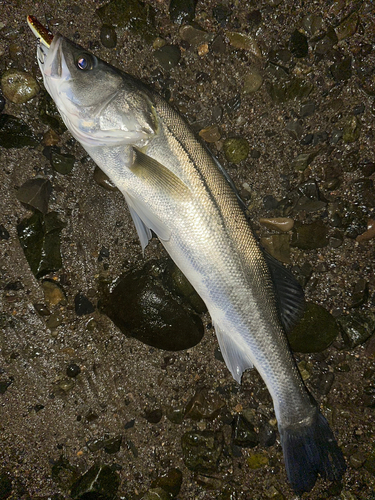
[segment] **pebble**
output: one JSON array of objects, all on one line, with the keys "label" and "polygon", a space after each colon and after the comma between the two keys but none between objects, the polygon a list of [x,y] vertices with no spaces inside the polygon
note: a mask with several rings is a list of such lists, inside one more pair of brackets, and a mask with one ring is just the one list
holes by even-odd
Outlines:
[{"label": "pebble", "polygon": [[299,323],[287,334],[288,340],[293,351],[307,353],[320,352],[324,350],[336,339],[340,332],[339,327],[334,317],[324,308],[317,304],[311,303],[307,303],[303,316]]},{"label": "pebble", "polygon": [[5,108],[6,102],[5,98],[1,93],[0,96],[0,113],[2,113]]},{"label": "pebble", "polygon": [[70,495],[73,500],[78,500],[86,498],[100,498],[103,500],[109,500],[115,498],[120,484],[120,479],[118,474],[108,465],[95,464],[89,469],[76,481],[74,483],[71,488]]},{"label": "pebble", "polygon": [[275,258],[281,262],[288,264],[291,262],[290,257],[290,236],[287,234],[272,234],[274,235],[266,236],[261,238],[261,243],[265,250]]},{"label": "pebble", "polygon": [[291,137],[296,140],[300,140],[303,134],[303,128],[299,120],[296,120],[288,122],[285,128],[287,132],[290,136]]},{"label": "pebble", "polygon": [[256,40],[252,36],[236,32],[226,31],[225,35],[229,41],[230,45],[236,49],[240,49],[248,51],[258,58],[262,58],[262,54],[259,46]]},{"label": "pebble", "polygon": [[330,71],[333,77],[337,82],[341,82],[346,81],[350,79],[352,75],[352,56],[347,56],[336,62],[330,67]]},{"label": "pebble", "polygon": [[280,217],[278,218],[261,218],[259,219],[259,223],[270,229],[283,232],[287,232],[291,230],[293,228],[294,224],[294,220],[290,218]]},{"label": "pebble", "polygon": [[190,400],[187,404],[185,414],[185,418],[190,418],[194,420],[199,420],[203,419],[212,420],[218,416],[221,410],[225,405],[224,401],[215,393],[210,393],[207,388],[203,388],[197,390],[194,396]]},{"label": "pebble", "polygon": [[103,46],[110,49],[115,48],[117,44],[117,35],[114,26],[106,24],[101,25],[100,34],[100,40]]},{"label": "pebble", "polygon": [[112,182],[106,174],[97,166],[95,166],[93,177],[96,183],[105,189],[109,191],[113,191],[117,190],[117,188]]},{"label": "pebble", "polygon": [[5,227],[4,225],[0,224],[0,240],[8,240],[10,238],[10,234],[9,233]]},{"label": "pebble", "polygon": [[343,129],[343,141],[348,144],[354,142],[359,138],[361,129],[361,125],[360,120],[356,117],[358,116],[349,116],[346,120]]},{"label": "pebble", "polygon": [[316,156],[318,152],[312,152],[310,153],[302,153],[300,154],[292,160],[291,164],[294,170],[299,171],[304,171],[310,164]]},{"label": "pebble", "polygon": [[55,146],[59,143],[60,139],[57,133],[54,131],[50,129],[44,135],[42,140],[42,144],[47,147]]},{"label": "pebble", "polygon": [[70,174],[74,166],[75,158],[73,155],[60,153],[56,151],[52,150],[51,155],[50,161],[51,165],[54,170],[62,175]]},{"label": "pebble", "polygon": [[301,106],[300,113],[301,117],[304,118],[310,116],[312,116],[315,112],[316,108],[316,104],[315,101],[308,101]]},{"label": "pebble", "polygon": [[213,34],[208,32],[204,30],[200,27],[196,25],[195,26],[189,25],[183,25],[179,30],[179,34],[181,39],[186,42],[193,47],[197,47],[201,45],[206,43],[210,43],[213,39]]},{"label": "pebble", "polygon": [[181,439],[181,445],[184,462],[187,468],[195,472],[208,473],[218,471],[219,460],[222,454],[224,443],[224,438],[221,431],[212,431],[208,430],[204,431],[196,431],[192,430],[184,433]]},{"label": "pebble", "polygon": [[51,193],[52,193],[52,185],[48,178],[37,177],[26,181],[18,190],[16,194],[17,198],[20,202],[24,203],[38,210],[43,214],[46,214],[48,210],[48,205]]},{"label": "pebble", "polygon": [[265,454],[259,453],[252,453],[246,458],[246,462],[249,468],[253,470],[259,469],[264,467],[269,464],[269,460],[267,456]]},{"label": "pebble", "polygon": [[176,45],[165,45],[154,52],[154,56],[157,60],[162,68],[167,71],[175,67],[179,62],[181,58],[181,52],[180,48]]},{"label": "pebble", "polygon": [[375,331],[375,315],[370,311],[355,311],[348,315],[340,316],[337,320],[341,325],[343,332],[342,334],[345,344],[352,349],[353,349],[359,345],[361,345],[373,335]]},{"label": "pebble", "polygon": [[37,95],[39,91],[39,86],[34,77],[28,73],[17,69],[9,69],[3,73],[1,80],[2,91],[5,98],[16,104],[22,104],[28,101]]},{"label": "pebble", "polygon": [[161,409],[159,408],[153,410],[147,409],[145,411],[145,419],[150,423],[155,424],[160,422],[163,414]]},{"label": "pebble", "polygon": [[357,242],[364,242],[373,239],[375,236],[375,219],[369,219],[367,223],[367,230],[363,233],[357,236],[356,239]]},{"label": "pebble", "polygon": [[302,25],[305,31],[311,35],[314,35],[322,30],[323,26],[323,21],[322,17],[315,14],[309,14],[305,16],[304,16],[302,20]]},{"label": "pebble", "polygon": [[200,130],[199,135],[199,136],[203,138],[206,142],[211,143],[217,142],[221,137],[221,132],[218,126],[216,125],[211,125],[209,126],[204,128]]},{"label": "pebble", "polygon": [[195,14],[196,0],[171,0],[169,7],[169,11],[170,17],[173,22],[177,24],[189,23],[194,20]]},{"label": "pebble", "polygon": [[259,437],[253,425],[244,415],[240,414],[236,415],[232,424],[232,443],[237,446],[241,447],[252,448],[259,444]]},{"label": "pebble", "polygon": [[226,158],[229,162],[237,164],[246,159],[249,153],[250,148],[248,142],[245,138],[237,137],[232,138],[228,138],[224,140],[223,147],[224,153]]},{"label": "pebble", "polygon": [[156,487],[158,488],[152,488],[150,489],[140,497],[139,498],[138,496],[139,500],[171,500],[171,495],[162,488]]},{"label": "pebble", "polygon": [[322,220],[318,220],[312,223],[306,224],[296,223],[293,231],[291,243],[292,246],[305,250],[312,250],[317,248],[321,248],[327,246],[329,242],[328,235],[328,229],[325,225]]},{"label": "pebble", "polygon": [[52,280],[44,280],[42,283],[42,287],[44,295],[44,299],[46,304],[49,308],[53,308],[57,305],[62,303],[66,303],[66,298],[63,290],[59,284]]},{"label": "pebble", "polygon": [[292,34],[289,40],[289,48],[293,55],[297,58],[305,58],[308,54],[308,41],[306,36],[298,30],[296,28]]},{"label": "pebble", "polygon": [[35,137],[31,128],[24,122],[20,119],[10,115],[3,113],[0,116],[0,146],[7,148],[37,147],[39,144],[39,140]]},{"label": "pebble", "polygon": [[259,71],[255,68],[250,68],[244,77],[243,82],[243,93],[246,94],[251,94],[259,90],[262,85],[263,81],[263,78]]},{"label": "pebble", "polygon": [[345,39],[350,37],[356,33],[358,27],[359,21],[359,16],[357,12],[353,12],[350,16],[344,19],[335,29],[335,31],[338,41],[341,41]]},{"label": "pebble", "polygon": [[71,363],[67,366],[66,371],[66,375],[71,378],[75,378],[76,377],[81,373],[81,369],[80,366],[75,363]]},{"label": "pebble", "polygon": [[91,301],[82,293],[80,292],[78,293],[77,293],[74,300],[75,306],[75,311],[78,316],[81,316],[93,313],[95,310],[95,308]]},{"label": "pebble", "polygon": [[183,475],[179,468],[171,468],[165,473],[158,476],[151,484],[152,489],[157,487],[161,488],[168,493],[176,498],[180,491],[182,484],[183,479]]}]

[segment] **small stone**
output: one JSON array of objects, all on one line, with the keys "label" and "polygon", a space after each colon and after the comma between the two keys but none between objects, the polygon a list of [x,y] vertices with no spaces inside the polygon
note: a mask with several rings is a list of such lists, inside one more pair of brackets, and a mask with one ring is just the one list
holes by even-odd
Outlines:
[{"label": "small stone", "polygon": [[301,117],[306,117],[311,116],[315,113],[316,107],[316,103],[313,101],[308,101],[301,106],[300,113]]},{"label": "small stone", "polygon": [[258,434],[255,430],[253,425],[247,420],[244,415],[236,415],[236,416],[232,425],[232,443],[237,446],[241,447],[252,448],[256,446],[259,442],[259,438]]},{"label": "small stone", "polygon": [[36,96],[39,91],[39,86],[33,76],[26,72],[15,69],[9,69],[3,73],[1,80],[2,91],[5,98],[16,104],[23,104]]},{"label": "small stone", "polygon": [[100,31],[100,40],[103,46],[110,49],[115,48],[117,44],[117,35],[114,26],[106,24],[103,24]]},{"label": "small stone", "polygon": [[346,143],[350,143],[354,142],[358,139],[360,135],[361,125],[359,119],[355,116],[351,116],[349,117],[348,117],[345,123],[343,130],[343,141]]},{"label": "small stone", "polygon": [[44,134],[42,142],[46,147],[55,146],[59,143],[60,139],[57,133],[51,129]]},{"label": "small stone", "polygon": [[195,26],[189,25],[182,25],[179,31],[179,34],[182,40],[186,42],[193,47],[197,47],[203,44],[206,44],[211,42],[213,38],[213,34],[203,30],[203,29],[196,25]]},{"label": "small stone", "polygon": [[314,152],[310,153],[304,153],[300,154],[292,160],[291,164],[295,171],[304,171],[313,160],[316,156],[317,152]]},{"label": "small stone", "polygon": [[221,137],[221,133],[219,127],[216,125],[212,125],[200,130],[199,135],[199,136],[203,138],[206,142],[211,143],[217,142]]},{"label": "small stone", "polygon": [[44,178],[38,177],[26,181],[18,190],[16,194],[18,200],[23,203],[27,204],[40,211],[41,213],[46,214],[48,210],[48,204],[50,196],[52,192],[52,185],[48,178]]},{"label": "small stone", "polygon": [[115,498],[120,482],[118,474],[107,465],[94,465],[73,484],[70,494],[73,500],[83,500],[89,498],[97,498],[101,500],[112,500]]},{"label": "small stone", "polygon": [[145,416],[146,420],[150,423],[155,424],[160,422],[163,414],[161,409],[159,408],[153,410],[147,409],[145,411]]},{"label": "small stone", "polygon": [[171,500],[171,495],[163,489],[158,487],[156,488],[152,488],[150,489],[144,494],[140,497],[140,500]]},{"label": "small stone", "polygon": [[303,17],[302,22],[303,27],[305,31],[309,33],[310,35],[314,35],[323,29],[323,21],[322,17],[315,14],[308,14]]},{"label": "small stone", "polygon": [[74,385],[75,385],[74,380],[73,380],[70,378],[63,378],[65,379],[61,379],[58,383],[58,388],[62,391],[66,393],[73,389]]},{"label": "small stone", "polygon": [[246,462],[250,469],[255,470],[264,467],[269,464],[269,460],[267,456],[261,453],[252,453],[247,457]]},{"label": "small stone", "polygon": [[298,30],[296,29],[292,34],[289,41],[289,48],[293,55],[297,58],[302,58],[308,56],[308,41],[306,36]]},{"label": "small stone", "polygon": [[117,190],[117,188],[112,182],[106,174],[97,166],[95,166],[93,177],[95,181],[96,182],[105,189],[109,191],[113,191]]},{"label": "small stone", "polygon": [[55,311],[55,312],[51,314],[46,322],[46,327],[53,331],[54,330],[64,322],[64,315],[59,311]]},{"label": "small stone", "polygon": [[29,146],[34,147],[38,146],[39,142],[34,135],[32,129],[20,119],[13,116],[2,113],[0,116],[0,146],[8,149],[11,148],[20,148]]},{"label": "small stone", "polygon": [[250,68],[244,77],[243,84],[243,93],[246,94],[251,94],[259,90],[262,85],[263,81],[263,78],[259,71],[255,68]]},{"label": "small stone", "polygon": [[348,56],[343,58],[343,59],[339,61],[334,63],[330,68],[331,73],[334,79],[339,82],[346,81],[350,79],[352,75],[352,56]]},{"label": "small stone", "polygon": [[356,239],[357,242],[364,242],[374,238],[375,236],[375,220],[370,218],[367,224],[367,230],[363,233],[357,236]]},{"label": "small stone", "polygon": [[81,316],[93,313],[95,310],[95,308],[91,301],[82,293],[80,291],[75,297],[75,311],[78,316]]},{"label": "small stone", "polygon": [[342,334],[345,344],[352,349],[365,342],[375,333],[375,315],[370,311],[355,311],[349,315],[340,316],[337,320],[341,325],[343,332]]},{"label": "small stone", "polygon": [[183,407],[169,407],[166,412],[166,416],[168,420],[175,424],[181,424],[184,418],[185,412],[185,408]]},{"label": "small stone", "polygon": [[154,52],[154,56],[158,61],[160,65],[164,70],[168,71],[176,66],[179,62],[181,58],[181,52],[180,48],[176,45],[165,45],[159,49]]},{"label": "small stone", "polygon": [[240,33],[227,31],[225,34],[228,39],[231,46],[237,49],[245,50],[251,52],[255,56],[262,59],[262,54],[258,44],[252,36]]},{"label": "small stone", "polygon": [[350,37],[356,33],[358,27],[359,21],[359,16],[357,12],[353,12],[350,16],[346,18],[335,28],[335,32],[339,41],[343,40]]},{"label": "small stone", "polygon": [[294,230],[292,236],[291,245],[299,248],[305,250],[310,250],[327,246],[329,242],[328,235],[328,229],[321,220],[319,220],[310,224],[305,224],[295,223]]},{"label": "small stone", "polygon": [[200,57],[202,57],[208,54],[209,50],[209,47],[207,43],[206,43],[199,45],[197,49],[197,52]]},{"label": "small stone", "polygon": [[239,137],[234,138],[229,138],[224,141],[223,147],[225,156],[228,161],[235,164],[239,163],[247,158],[250,149],[248,141],[246,139]]},{"label": "small stone", "polygon": [[351,307],[358,307],[362,305],[367,302],[369,295],[369,283],[364,279],[360,279],[355,283],[353,291],[351,297]]},{"label": "small stone", "polygon": [[290,257],[290,239],[289,235],[285,234],[275,234],[268,236],[261,238],[261,243],[265,250],[269,253],[275,258],[281,262],[288,264],[291,262]]},{"label": "small stone", "polygon": [[194,20],[195,14],[196,0],[171,0],[169,7],[169,11],[170,17],[173,22],[177,24],[189,23]]},{"label": "small stone", "polygon": [[66,369],[66,375],[71,378],[75,378],[76,377],[81,373],[81,369],[78,365],[74,363],[70,363]]},{"label": "small stone", "polygon": [[197,391],[193,397],[187,404],[186,408],[185,417],[190,418],[196,420],[206,419],[211,420],[218,416],[221,410],[225,405],[224,401],[215,393],[211,393],[206,389],[204,388]]},{"label": "small stone", "polygon": [[52,308],[61,303],[66,303],[66,298],[64,292],[60,285],[54,281],[50,280],[44,280],[42,283],[42,287],[44,294],[44,298],[46,303],[48,307]]},{"label": "small stone", "polygon": [[1,223],[0,226],[0,240],[8,240],[10,237],[10,235],[6,228]]},{"label": "small stone", "polygon": [[293,228],[294,224],[294,220],[290,218],[281,217],[275,218],[261,218],[259,219],[259,223],[268,228],[276,231],[287,232],[291,230]]},{"label": "small stone", "polygon": [[320,305],[311,303],[307,303],[302,319],[287,335],[290,346],[293,351],[307,353],[320,352],[326,349],[336,338],[340,332],[339,326],[336,321],[330,313]]},{"label": "small stone", "polygon": [[290,121],[286,126],[286,130],[287,132],[292,138],[296,140],[300,140],[303,134],[303,128],[300,122],[301,121],[296,120],[294,121]]},{"label": "small stone", "polygon": [[161,488],[168,493],[176,497],[179,493],[182,485],[183,475],[181,471],[177,468],[170,468],[167,472],[160,476],[155,480],[151,483],[152,489],[157,487]]},{"label": "small stone", "polygon": [[184,462],[187,468],[195,472],[208,473],[217,471],[220,458],[223,450],[224,440],[223,434],[219,431],[189,431],[184,433],[181,439],[181,444]]},{"label": "small stone", "polygon": [[53,169],[57,172],[63,175],[69,174],[72,170],[74,166],[75,160],[75,156],[68,154],[63,154],[55,151],[51,151],[51,157],[50,162]]}]

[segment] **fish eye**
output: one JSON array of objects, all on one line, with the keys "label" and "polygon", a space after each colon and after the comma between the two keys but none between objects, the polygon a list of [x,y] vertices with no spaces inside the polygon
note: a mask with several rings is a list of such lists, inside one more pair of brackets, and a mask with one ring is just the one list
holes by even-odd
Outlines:
[{"label": "fish eye", "polygon": [[93,69],[95,65],[96,59],[95,57],[90,54],[85,53],[78,56],[76,61],[76,65],[78,69],[85,71]]}]

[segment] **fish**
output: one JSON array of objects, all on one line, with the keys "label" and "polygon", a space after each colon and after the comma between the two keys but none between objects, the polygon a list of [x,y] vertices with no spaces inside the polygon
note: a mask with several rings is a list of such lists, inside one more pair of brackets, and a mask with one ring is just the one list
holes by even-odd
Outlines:
[{"label": "fish", "polygon": [[346,467],[343,454],[328,423],[303,381],[289,348],[285,332],[296,322],[302,311],[304,299],[301,287],[285,267],[262,250],[252,230],[244,205],[224,168],[190,128],[182,116],[154,90],[131,75],[105,62],[84,48],[58,33],[53,35],[30,15],[27,21],[38,39],[37,58],[46,89],[54,101],[64,122],[72,135],[124,195],[137,231],[143,252],[154,232],[169,255],[184,274],[204,301],[211,316],[222,355],[234,379],[240,384],[244,370],[255,367],[266,384],[273,401],[288,480],[296,494],[311,491],[318,477],[332,481],[342,480]]}]

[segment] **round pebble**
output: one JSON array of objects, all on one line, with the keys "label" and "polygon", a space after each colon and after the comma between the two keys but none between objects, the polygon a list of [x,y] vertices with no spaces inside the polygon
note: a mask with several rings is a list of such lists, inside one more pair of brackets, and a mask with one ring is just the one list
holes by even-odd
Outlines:
[{"label": "round pebble", "polygon": [[115,28],[112,26],[107,24],[103,24],[100,31],[100,40],[103,46],[110,49],[115,48],[117,44],[117,36]]},{"label": "round pebble", "polygon": [[248,155],[250,150],[248,141],[244,138],[239,137],[235,138],[227,138],[224,142],[223,147],[225,156],[228,161],[234,163],[239,163],[245,159],[246,159]]},{"label": "round pebble", "polygon": [[75,378],[76,377],[81,373],[81,369],[77,364],[73,363],[72,363],[70,364],[69,364],[66,370],[66,375],[71,378]]},{"label": "round pebble", "polygon": [[261,86],[263,82],[263,78],[261,74],[259,73],[257,69],[253,68],[250,68],[250,69],[245,76],[244,79],[243,93],[246,94],[253,93],[257,91]]},{"label": "round pebble", "polygon": [[14,103],[19,104],[25,103],[37,95],[39,91],[39,86],[34,77],[26,72],[15,69],[12,69],[5,71],[1,79],[1,86],[4,97]]}]

